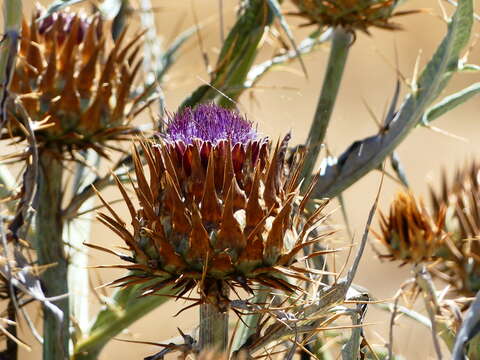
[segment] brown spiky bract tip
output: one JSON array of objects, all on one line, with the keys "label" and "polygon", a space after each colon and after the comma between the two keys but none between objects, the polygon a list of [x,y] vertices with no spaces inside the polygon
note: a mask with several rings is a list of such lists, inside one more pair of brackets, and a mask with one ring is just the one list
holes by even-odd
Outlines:
[{"label": "brown spiky bract tip", "polygon": [[359,30],[369,34],[369,27],[375,27],[390,30],[398,30],[402,27],[395,23],[391,22],[391,18],[403,15],[413,14],[419,12],[418,10],[402,11],[394,11],[399,0],[292,0],[299,10],[299,12],[294,14],[307,19],[309,23],[305,25],[316,24],[322,27],[341,27],[350,32],[354,32]]},{"label": "brown spiky bract tip", "polygon": [[389,253],[382,256],[394,260],[398,260],[404,263],[413,263],[430,262],[436,258],[444,243],[445,234],[444,230],[445,214],[445,209],[443,206],[434,218],[428,213],[422,201],[416,199],[412,193],[408,192],[400,192],[396,196],[390,207],[388,216],[380,213],[380,232],[377,236]]},{"label": "brown spiky bract tip", "polygon": [[480,163],[475,160],[456,171],[453,177],[449,180],[446,171],[443,172],[440,189],[437,191],[432,188],[430,190],[433,211],[438,214],[442,207],[447,207],[446,223],[445,227],[449,234],[449,245],[443,254],[444,261],[440,262],[435,268],[439,277],[451,284],[454,291],[465,296],[474,296],[480,289],[480,170]]},{"label": "brown spiky bract tip", "polygon": [[[130,124],[132,119],[143,105],[141,102],[142,96],[131,97],[132,86],[140,69],[141,61],[138,57],[141,34],[128,40],[125,30],[111,47],[107,39],[108,31],[103,31],[103,25],[100,17],[96,15],[88,17],[68,12],[58,12],[43,18],[43,11],[38,11],[32,17],[31,22],[23,21],[21,43],[16,66],[11,83],[11,93],[18,98],[32,121],[38,146],[63,151],[92,148],[103,156],[107,141],[129,139],[134,130]],[[9,110],[9,130],[1,135],[25,137],[17,120],[25,118],[24,113],[12,104]]]},{"label": "brown spiky bract tip", "polygon": [[[227,310],[229,301],[223,290],[241,288],[252,294],[255,284],[290,292],[301,289],[295,285],[295,279],[308,281],[308,270],[296,261],[296,255],[306,246],[321,240],[322,236],[311,239],[311,230],[325,217],[320,209],[305,220],[305,198],[299,194],[298,183],[302,160],[302,154],[296,154],[291,162],[286,160],[287,138],[273,146],[268,138],[251,140],[233,145],[229,140],[218,140],[216,144],[198,139],[187,145],[182,141],[143,142],[133,152],[137,187],[133,187],[140,206],[135,205],[123,184],[117,182],[131,216],[132,231],[127,230],[124,221],[109,207],[110,214],[100,214],[99,219],[124,240],[132,254],[122,257],[131,263],[119,266],[133,271],[128,276],[115,280],[114,285],[125,286],[147,282],[142,295],[149,295],[168,286],[173,286],[179,297],[198,285],[198,304],[207,302]],[[148,176],[140,159],[140,152],[146,161]]]}]

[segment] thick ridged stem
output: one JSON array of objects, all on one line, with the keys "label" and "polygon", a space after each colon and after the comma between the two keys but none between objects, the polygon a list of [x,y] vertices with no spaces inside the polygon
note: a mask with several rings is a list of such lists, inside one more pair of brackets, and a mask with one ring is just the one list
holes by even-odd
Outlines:
[{"label": "thick ridged stem", "polygon": [[[321,92],[312,124],[310,128],[307,141],[308,149],[303,170],[303,178],[308,179],[311,175],[321,149],[335,104],[343,75],[350,47],[353,39],[352,34],[340,27],[334,30],[328,63],[326,70]],[[310,182],[306,181],[304,187]]]},{"label": "thick ridged stem", "polygon": [[[41,273],[40,277],[45,294],[48,297],[63,295],[68,293],[67,268],[67,262],[62,235],[63,231],[63,223],[61,215],[62,185],[62,174],[63,170],[61,160],[51,152],[46,150],[41,153],[39,160],[39,170],[37,196],[36,223],[35,239],[34,243],[36,250],[39,265],[48,265],[49,267]],[[69,301],[67,297],[55,302],[63,314],[61,322],[48,308],[44,307],[44,321],[43,334],[44,338],[43,351],[43,360],[61,360],[68,359],[69,327]]]},{"label": "thick ridged stem", "polygon": [[[214,292],[209,292],[209,296],[206,303],[200,305],[199,342],[199,351],[210,349],[222,353],[227,350],[228,342],[228,324],[229,320],[228,307],[228,302],[229,290],[226,284],[220,283],[215,284],[218,289]],[[226,307],[219,299],[227,300]]]},{"label": "thick ridged stem", "polygon": [[228,343],[228,319],[229,321],[228,311],[224,312],[220,311],[217,306],[210,304],[202,304],[200,307],[200,323],[199,346],[200,350],[213,349],[220,352],[226,351]]}]

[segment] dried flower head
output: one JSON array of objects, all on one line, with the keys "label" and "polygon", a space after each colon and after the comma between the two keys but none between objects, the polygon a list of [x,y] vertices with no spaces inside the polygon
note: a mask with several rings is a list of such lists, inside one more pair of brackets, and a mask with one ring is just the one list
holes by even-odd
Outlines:
[{"label": "dried flower head", "polygon": [[399,0],[292,0],[300,11],[297,15],[307,18],[310,24],[317,24],[323,27],[341,27],[348,31],[352,32],[359,30],[368,33],[368,28],[372,26],[390,30],[397,30],[401,28],[398,24],[393,23],[390,21],[392,17],[414,13],[418,11],[400,11],[394,12]]},{"label": "dried flower head", "polygon": [[[18,97],[33,122],[37,143],[41,146],[65,150],[93,148],[102,155],[106,140],[124,140],[133,130],[129,123],[139,109],[141,96],[134,98],[130,97],[132,85],[140,68],[141,60],[137,60],[139,35],[126,44],[125,33],[120,36],[111,49],[107,50],[105,33],[99,16],[86,17],[66,12],[57,12],[44,18],[39,10],[28,25],[24,20],[22,31],[22,37],[17,64],[11,83],[11,92]],[[25,136],[15,120],[24,117],[19,109],[11,105],[10,110],[9,133],[4,135]]]},{"label": "dried flower head", "polygon": [[201,105],[193,109],[186,109],[173,117],[160,141],[156,143],[141,142],[141,150],[148,166],[149,177],[145,173],[136,148],[133,154],[137,184],[135,192],[141,207],[134,205],[122,184],[118,185],[131,214],[133,232],[127,230],[124,223],[112,209],[109,215],[101,214],[100,219],[123,239],[134,255],[122,257],[132,263],[121,267],[134,271],[130,275],[114,282],[122,286],[150,282],[143,294],[149,294],[173,284],[179,291],[179,296],[198,285],[200,297],[198,303],[207,302],[218,305],[221,310],[228,306],[228,289],[240,287],[251,293],[254,283],[290,292],[298,288],[289,279],[307,280],[304,268],[295,264],[297,253],[307,245],[320,239],[309,240],[310,229],[323,217],[319,208],[306,222],[302,216],[307,199],[298,194],[298,181],[301,156],[296,156],[291,162],[285,161],[288,136],[274,147],[268,138],[261,137],[238,113],[212,105]]},{"label": "dried flower head", "polygon": [[437,192],[431,188],[431,196],[434,213],[438,213],[443,206],[447,208],[445,227],[449,234],[449,245],[443,255],[444,260],[436,266],[437,273],[442,279],[447,280],[458,293],[468,296],[474,296],[480,289],[480,191],[480,164],[474,161],[469,165],[457,170],[450,184],[445,173],[442,177],[441,191]]},{"label": "dried flower head", "polygon": [[436,257],[438,252],[443,245],[445,234],[443,229],[445,218],[445,208],[442,208],[436,216],[432,217],[427,211],[422,201],[417,201],[413,194],[402,192],[397,194],[391,206],[388,217],[381,213],[380,220],[381,234],[377,236],[387,249],[389,254],[384,256],[395,260],[400,260],[406,263],[418,263],[432,260]]}]

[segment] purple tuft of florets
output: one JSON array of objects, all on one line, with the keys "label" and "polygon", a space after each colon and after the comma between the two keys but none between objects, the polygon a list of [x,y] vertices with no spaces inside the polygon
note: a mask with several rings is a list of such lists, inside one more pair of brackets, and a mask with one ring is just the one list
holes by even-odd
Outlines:
[{"label": "purple tuft of florets", "polygon": [[[65,12],[55,12],[47,16],[43,16],[46,15],[40,9],[38,15],[41,19],[38,25],[38,31],[40,35],[44,35],[53,30],[56,35],[56,40],[60,46],[62,45],[72,30],[76,16],[80,19],[77,38],[77,44],[80,44],[84,39],[88,28],[91,24],[91,18],[90,20],[81,15],[77,15],[73,13]],[[101,37],[100,26],[97,30],[97,37]]]},{"label": "purple tuft of florets", "polygon": [[259,137],[251,122],[242,117],[238,112],[220,107],[214,104],[202,104],[193,108],[186,108],[175,115],[167,125],[165,136],[167,140],[174,141],[180,140],[187,144],[192,144],[195,139],[199,139],[204,141],[208,141],[215,145],[222,140],[230,140],[232,144],[246,144],[250,141],[255,140]]}]

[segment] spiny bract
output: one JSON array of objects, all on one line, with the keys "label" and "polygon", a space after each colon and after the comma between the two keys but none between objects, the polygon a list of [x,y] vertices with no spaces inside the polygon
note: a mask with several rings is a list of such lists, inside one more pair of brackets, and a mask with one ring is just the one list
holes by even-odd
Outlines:
[{"label": "spiny bract", "polygon": [[168,125],[165,133],[158,142],[142,142],[140,148],[148,166],[149,174],[147,178],[136,147],[133,154],[137,184],[135,192],[141,207],[134,205],[122,184],[117,182],[131,215],[133,232],[127,230],[124,221],[110,208],[110,215],[100,214],[100,219],[124,240],[134,255],[122,257],[132,263],[120,267],[132,270],[129,275],[113,282],[123,286],[148,282],[144,289],[144,294],[150,294],[172,284],[178,290],[179,296],[198,285],[200,297],[198,303],[209,302],[223,308],[229,305],[225,290],[240,287],[250,292],[254,283],[289,292],[298,289],[290,279],[308,280],[306,269],[296,262],[296,255],[306,246],[322,239],[322,234],[311,240],[311,231],[324,216],[320,207],[306,220],[303,215],[307,198],[299,195],[298,188],[301,154],[294,154],[290,160],[286,159],[288,136],[274,147],[268,138],[260,137],[248,122],[237,113],[212,105],[200,105],[193,109],[186,109],[175,115]]}]

